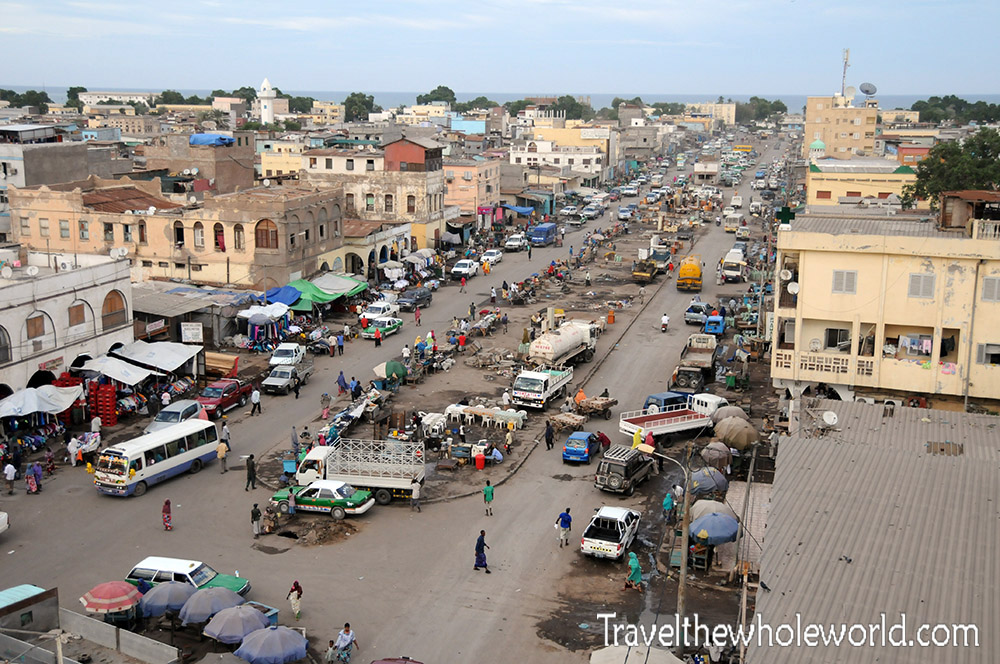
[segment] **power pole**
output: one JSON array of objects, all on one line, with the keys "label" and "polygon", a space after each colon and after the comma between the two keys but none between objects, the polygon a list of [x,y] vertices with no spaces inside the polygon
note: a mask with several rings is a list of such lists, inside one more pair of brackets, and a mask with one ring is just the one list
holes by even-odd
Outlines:
[{"label": "power pole", "polygon": [[[682,545],[676,610],[679,624],[683,625],[686,608],[686,587],[689,556],[690,504],[690,459],[692,451],[692,443],[688,442],[685,457],[685,483],[682,507],[683,512],[682,519]],[[686,629],[682,634],[678,634],[677,655],[682,658],[686,642]]]}]

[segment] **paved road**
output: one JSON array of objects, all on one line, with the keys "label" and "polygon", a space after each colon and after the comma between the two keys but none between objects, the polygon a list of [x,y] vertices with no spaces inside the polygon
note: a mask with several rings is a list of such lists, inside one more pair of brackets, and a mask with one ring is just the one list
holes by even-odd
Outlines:
[{"label": "paved road", "polygon": [[[266,503],[267,490],[245,493],[241,471],[219,475],[214,463],[198,475],[181,477],[152,488],[143,498],[119,499],[97,495],[83,470],[65,471],[38,496],[3,496],[0,508],[11,513],[12,529],[0,538],[4,553],[3,578],[5,585],[26,582],[59,589],[62,605],[79,611],[78,597],[98,582],[121,578],[134,563],[148,554],[200,559],[224,572],[238,572],[253,581],[253,598],[288,612],[284,597],[293,579],[304,585],[302,625],[323,643],[347,620],[355,626],[363,646],[359,661],[405,654],[426,662],[494,661],[500,643],[510,661],[525,661],[583,661],[583,657],[536,638],[536,623],[549,615],[561,580],[580,554],[556,546],[553,524],[557,512],[570,505],[580,521],[609,497],[593,489],[590,469],[564,466],[556,451],[536,450],[514,479],[497,490],[495,517],[483,517],[480,499],[470,498],[429,506],[420,515],[398,506],[372,511],[364,528],[350,541],[327,547],[294,547],[282,553],[252,543],[248,513],[253,502]],[[690,298],[668,282],[652,295],[648,304],[587,385],[588,393],[608,387],[625,409],[633,409],[650,392],[661,391],[690,329],[682,324],[682,313]],[[235,454],[263,453],[288,436],[289,425],[311,422],[318,413],[319,393],[333,390],[337,370],[367,379],[371,367],[387,358],[369,342],[351,342],[343,359],[318,358],[319,373],[296,401],[293,397],[264,398],[264,417],[231,416]],[[423,313],[423,331],[444,328],[453,315],[465,315],[471,298],[480,303],[488,298],[489,287],[536,270],[569,247],[534,250],[530,266],[525,253],[508,255],[494,273],[469,281],[470,295],[458,295],[456,286],[446,288]],[[731,245],[733,237],[712,225],[699,238],[695,249],[711,267]],[[486,529],[492,575],[472,571],[473,543],[480,528]],[[164,498],[172,499],[175,531],[165,533],[159,525],[159,510]],[[409,316],[404,336],[389,337],[382,350],[395,353],[416,334]],[[598,362],[624,327],[615,324],[600,340]],[[666,311],[674,322],[668,335],[659,332],[659,318]],[[567,246],[585,230],[567,232]],[[748,201],[749,180],[740,189]],[[569,474],[572,482],[552,479]],[[583,228],[605,224],[605,218]]]}]

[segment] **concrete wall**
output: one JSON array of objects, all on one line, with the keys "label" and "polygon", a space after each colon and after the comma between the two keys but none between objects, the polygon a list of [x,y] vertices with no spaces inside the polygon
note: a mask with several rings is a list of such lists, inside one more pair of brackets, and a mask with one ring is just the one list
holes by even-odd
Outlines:
[{"label": "concrete wall", "polygon": [[154,144],[145,147],[145,152],[147,168],[151,170],[165,168],[171,172],[180,172],[185,169],[198,168],[200,177],[215,180],[214,189],[220,193],[227,193],[252,187],[254,183],[254,166],[255,148],[253,134],[249,132],[234,132],[233,137],[237,139],[237,143],[230,146],[190,146],[188,135],[171,135],[162,137]]},{"label": "concrete wall", "polygon": [[118,649],[118,628],[113,625],[64,609],[59,609],[59,627],[64,631],[79,635],[88,641],[113,650]]},{"label": "concrete wall", "polygon": [[116,650],[125,655],[150,664],[171,664],[179,660],[179,650],[175,647],[135,633],[65,609],[59,609],[60,628],[65,631],[80,635],[87,640],[110,649]]},{"label": "concrete wall", "polygon": [[15,603],[0,609],[0,628],[13,629],[21,629],[40,632],[44,632],[59,626],[58,590],[53,588],[42,593]]},{"label": "concrete wall", "polygon": [[[34,647],[29,643],[5,634],[0,634],[0,658],[15,661],[19,664],[56,664],[56,656],[54,652],[41,647]],[[80,664],[75,660],[64,657],[63,664]]]},{"label": "concrete wall", "polygon": [[179,653],[177,648],[123,629],[118,629],[118,636],[120,644],[119,649],[122,654],[153,664],[171,664],[179,659]]}]

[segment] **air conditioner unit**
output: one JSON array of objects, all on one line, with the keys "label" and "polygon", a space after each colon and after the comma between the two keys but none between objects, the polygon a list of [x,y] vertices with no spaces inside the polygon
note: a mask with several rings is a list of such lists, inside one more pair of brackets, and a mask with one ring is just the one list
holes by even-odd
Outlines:
[{"label": "air conditioner unit", "polygon": [[59,265],[61,270],[66,271],[71,270],[75,267],[74,266],[73,264],[67,261],[61,261]]},{"label": "air conditioner unit", "polygon": [[11,168],[7,171],[12,175],[17,175],[18,173],[19,172],[17,168]]},{"label": "air conditioner unit", "polygon": [[869,397],[855,396],[855,402],[870,404],[874,406],[875,402],[874,398]]}]

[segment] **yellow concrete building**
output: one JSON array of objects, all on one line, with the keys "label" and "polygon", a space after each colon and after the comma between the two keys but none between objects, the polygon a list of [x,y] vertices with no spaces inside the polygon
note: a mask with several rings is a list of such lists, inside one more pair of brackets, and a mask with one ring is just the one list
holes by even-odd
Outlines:
[{"label": "yellow concrete building", "polygon": [[264,178],[292,175],[298,174],[303,165],[302,154],[310,148],[302,143],[291,141],[272,141],[270,150],[261,153],[261,162],[260,175]]},{"label": "yellow concrete building", "polygon": [[720,121],[727,125],[735,125],[736,103],[731,103],[704,102],[702,103],[686,103],[685,110],[687,115],[704,115]]},{"label": "yellow concrete building", "polygon": [[315,101],[307,117],[311,118],[315,124],[334,124],[344,122],[345,116],[345,105],[330,101]]},{"label": "yellow concrete building", "polygon": [[[860,204],[871,206],[881,205],[880,201],[892,201],[896,206],[903,192],[903,187],[916,181],[915,171],[909,166],[901,165],[895,160],[868,158],[856,158],[848,160],[828,159],[815,159],[809,165],[806,176],[807,211],[828,213],[832,206],[846,206],[839,214],[848,214]],[[917,209],[929,209],[929,201],[918,201]]]},{"label": "yellow concrete building", "polygon": [[809,144],[814,141],[819,140],[825,144],[829,156],[844,159],[849,159],[855,156],[871,156],[874,152],[874,144],[879,112],[877,100],[867,99],[862,106],[853,106],[851,99],[837,95],[832,96],[811,96],[807,98],[806,115],[804,130],[803,157],[808,156]]},{"label": "yellow concrete building", "polygon": [[836,391],[842,399],[871,398],[923,399],[933,407],[958,408],[964,398],[995,402],[1000,396],[1000,196],[994,192],[960,192],[987,197],[988,202],[958,200],[961,206],[945,205],[950,214],[940,224],[883,218],[799,217],[778,234],[778,289],[773,317],[769,321],[773,386],[796,397],[821,385]]}]

